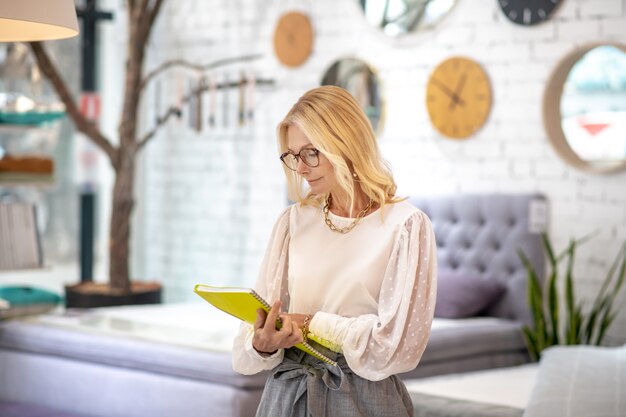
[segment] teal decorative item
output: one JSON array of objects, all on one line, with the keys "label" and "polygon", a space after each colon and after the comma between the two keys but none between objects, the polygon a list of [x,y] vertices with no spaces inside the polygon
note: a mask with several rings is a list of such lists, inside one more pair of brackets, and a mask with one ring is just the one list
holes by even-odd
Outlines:
[{"label": "teal decorative item", "polygon": [[11,306],[38,304],[56,304],[60,303],[62,299],[58,294],[44,289],[27,286],[0,286],[0,298],[1,298],[9,302]]},{"label": "teal decorative item", "polygon": [[8,112],[0,110],[0,124],[23,125],[34,126],[53,121],[64,117],[66,113],[62,111],[38,112],[34,111],[30,112]]},{"label": "teal decorative item", "polygon": [[55,293],[44,289],[27,286],[0,286],[0,298],[3,302],[0,305],[0,319],[12,318],[27,315],[44,313],[53,309],[63,301],[62,297]]},{"label": "teal decorative item", "polygon": [[64,117],[66,113],[64,104],[59,102],[49,102],[39,101],[20,93],[13,92],[5,93],[0,91],[0,124],[23,125],[38,125]]}]

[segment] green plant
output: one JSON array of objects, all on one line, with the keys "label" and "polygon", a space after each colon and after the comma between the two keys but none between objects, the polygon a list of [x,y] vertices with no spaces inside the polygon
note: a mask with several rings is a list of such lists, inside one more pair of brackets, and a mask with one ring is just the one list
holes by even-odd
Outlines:
[{"label": "green plant", "polygon": [[[556,256],[548,234],[542,234],[543,247],[549,262],[549,269],[545,283],[540,282],[539,275],[524,253],[519,250],[519,255],[528,273],[528,302],[533,318],[533,326],[524,326],[523,331],[525,341],[532,359],[539,360],[542,350],[553,345],[569,345],[582,344],[601,345],[607,330],[617,315],[614,303],[624,282],[626,271],[626,243],[623,244],[612,264],[588,312],[583,312],[583,303],[576,298],[573,274],[575,255],[578,246],[588,240],[590,236],[576,240],[572,239],[566,249]],[[563,286],[564,292],[564,308],[561,309],[558,286],[559,282],[559,267],[560,263],[565,263],[565,269]]]}]

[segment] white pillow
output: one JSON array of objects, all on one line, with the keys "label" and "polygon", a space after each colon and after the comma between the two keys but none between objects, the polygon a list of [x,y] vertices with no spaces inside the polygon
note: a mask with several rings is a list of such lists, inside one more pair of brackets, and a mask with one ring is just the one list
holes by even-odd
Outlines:
[{"label": "white pillow", "polygon": [[621,417],[626,416],[626,345],[617,348],[580,345],[581,346],[554,346],[547,349],[542,353],[537,380],[523,417]]}]

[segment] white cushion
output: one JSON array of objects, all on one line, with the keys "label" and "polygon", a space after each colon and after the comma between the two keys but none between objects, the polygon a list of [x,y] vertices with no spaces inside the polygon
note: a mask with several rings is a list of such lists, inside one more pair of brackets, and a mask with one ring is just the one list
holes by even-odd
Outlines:
[{"label": "white cushion", "polygon": [[621,347],[565,346],[556,346],[546,349],[542,354],[537,380],[524,416],[529,417],[576,417],[580,416],[597,417],[622,417],[626,415],[626,345]]}]

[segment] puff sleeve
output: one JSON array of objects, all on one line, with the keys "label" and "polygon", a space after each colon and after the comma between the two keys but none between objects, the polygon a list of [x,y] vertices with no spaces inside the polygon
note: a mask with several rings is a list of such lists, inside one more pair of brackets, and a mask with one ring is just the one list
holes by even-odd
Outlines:
[{"label": "puff sleeve", "polygon": [[350,318],[324,312],[316,312],[310,324],[310,332],[341,346],[348,365],[354,372],[364,378],[375,381],[384,379],[390,375],[408,371],[416,367],[425,349],[429,336],[433,317],[436,294],[436,276],[437,272],[435,239],[430,220],[424,213],[417,211],[411,215],[399,229],[383,276],[378,302],[378,314],[368,314]]},{"label": "puff sleeve", "polygon": [[[288,306],[287,282],[288,266],[289,226],[289,220],[290,206],[281,214],[274,227],[260,270],[254,290],[262,297],[271,304],[280,297],[283,306]],[[275,354],[268,356],[259,354],[252,346],[253,326],[243,321],[233,343],[232,360],[233,369],[239,373],[249,375],[273,368],[283,361],[284,350],[278,350]]]}]

